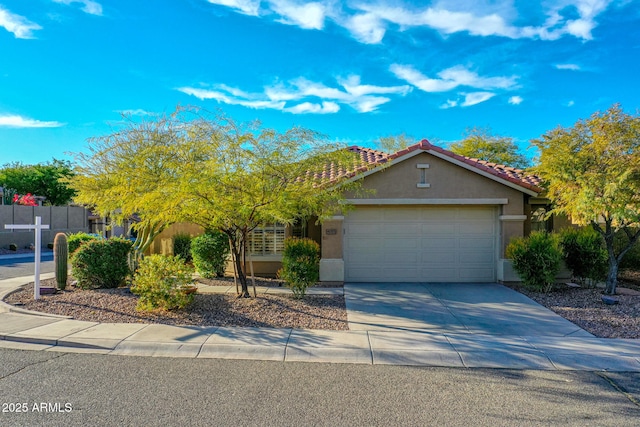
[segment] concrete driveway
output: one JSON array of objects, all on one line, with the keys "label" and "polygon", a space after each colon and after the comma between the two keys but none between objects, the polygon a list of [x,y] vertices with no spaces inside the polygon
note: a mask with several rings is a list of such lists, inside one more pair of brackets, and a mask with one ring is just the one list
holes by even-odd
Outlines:
[{"label": "concrete driveway", "polygon": [[460,284],[454,283],[438,284],[365,283],[345,284],[344,290],[350,330],[372,330],[376,331],[409,330],[429,331],[456,334],[467,333],[476,334],[523,336],[554,336],[593,337],[589,333],[516,291],[498,284]]}]

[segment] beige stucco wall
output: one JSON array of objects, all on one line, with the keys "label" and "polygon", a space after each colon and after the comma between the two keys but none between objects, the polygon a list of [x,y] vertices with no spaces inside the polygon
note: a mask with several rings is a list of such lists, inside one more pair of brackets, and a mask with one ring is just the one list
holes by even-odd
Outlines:
[{"label": "beige stucco wall", "polygon": [[[522,192],[511,188],[444,160],[428,153],[422,153],[401,162],[393,163],[387,168],[366,177],[363,181],[363,190],[375,190],[373,194],[365,194],[362,198],[377,198],[381,199],[396,198],[425,198],[440,199],[463,198],[467,199],[480,198],[507,198],[522,202]],[[421,174],[418,164],[428,164],[430,168],[426,169],[426,182],[430,184],[430,188],[417,188]],[[514,214],[521,213],[522,206],[509,206],[505,214]]]},{"label": "beige stucco wall", "polygon": [[189,234],[193,237],[201,234],[205,231],[202,227],[191,223],[177,223],[171,225],[161,232],[154,240],[149,249],[149,254],[154,254],[173,255],[173,237],[178,234]]}]

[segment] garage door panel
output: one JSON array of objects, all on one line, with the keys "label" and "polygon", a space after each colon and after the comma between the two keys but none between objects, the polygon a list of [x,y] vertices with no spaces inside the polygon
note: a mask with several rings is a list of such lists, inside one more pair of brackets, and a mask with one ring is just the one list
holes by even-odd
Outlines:
[{"label": "garage door panel", "polygon": [[495,244],[495,239],[492,237],[488,237],[484,238],[477,238],[459,239],[459,248],[464,249],[470,248],[480,250],[485,250],[485,251],[493,249]]},{"label": "garage door panel", "polygon": [[[408,223],[404,224],[400,223],[389,223],[384,225],[385,229],[384,234],[390,236],[395,236],[404,235],[413,237],[419,235],[420,231],[420,224],[416,223]],[[380,230],[377,231],[380,232]]]},{"label": "garage door panel", "polygon": [[454,238],[450,237],[441,237],[443,238],[435,237],[430,237],[426,238],[423,238],[421,244],[423,250],[431,251],[435,251],[456,248],[457,246],[457,242]]},{"label": "garage door panel", "polygon": [[405,267],[415,267],[418,262],[418,254],[415,252],[387,252],[384,257],[384,262],[388,264],[394,264],[399,265]]},{"label": "garage door panel", "polygon": [[436,266],[444,264],[452,265],[456,263],[458,259],[458,255],[457,251],[435,251],[427,253],[423,252],[421,255],[421,262],[425,265],[434,265]]},{"label": "garage door panel", "polygon": [[351,224],[349,228],[349,235],[361,235],[364,237],[370,237],[377,236],[380,229],[385,223],[359,223],[355,224]]},{"label": "garage door panel", "polygon": [[353,234],[350,239],[347,240],[346,245],[346,249],[357,249],[357,250],[373,248],[378,247],[382,247],[384,244],[384,239],[380,238],[354,238]]},{"label": "garage door panel", "polygon": [[410,250],[415,251],[419,249],[420,243],[418,239],[414,238],[389,238],[383,240],[382,244],[385,249],[401,250]]},{"label": "garage door panel", "polygon": [[457,233],[464,235],[487,235],[494,236],[494,227],[492,223],[486,223],[482,222],[478,223],[463,223],[457,223]]},{"label": "garage door panel", "polygon": [[385,261],[385,255],[383,251],[368,252],[360,251],[362,252],[354,253],[351,258],[351,262],[357,265],[364,265],[364,266],[372,264],[382,265]]},{"label": "garage door panel", "polygon": [[491,253],[482,251],[462,251],[457,254],[459,257],[459,263],[464,263],[486,265],[493,262],[495,256]]},{"label": "garage door panel", "polygon": [[447,222],[457,218],[457,213],[451,209],[443,208],[432,207],[430,208],[420,208],[420,219],[425,222],[429,222],[433,221],[440,222]]},{"label": "garage door panel", "polygon": [[345,217],[345,281],[432,282],[495,282],[497,231],[497,209],[490,207],[445,207],[439,206],[423,207],[359,207]]},{"label": "garage door panel", "polygon": [[432,223],[426,223],[421,225],[421,229],[422,235],[436,236],[437,235],[445,235],[447,236],[454,235],[456,231],[456,224],[446,223],[434,222]]}]

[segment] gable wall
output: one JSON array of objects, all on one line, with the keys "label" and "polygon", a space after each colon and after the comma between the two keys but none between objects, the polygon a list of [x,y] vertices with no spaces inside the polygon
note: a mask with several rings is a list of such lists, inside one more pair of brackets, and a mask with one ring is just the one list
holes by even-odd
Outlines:
[{"label": "gable wall", "polygon": [[[488,199],[507,198],[508,202],[501,214],[508,215],[521,215],[524,211],[524,194],[518,190],[514,189],[427,153],[422,153],[401,162],[392,163],[389,167],[364,178],[362,186],[363,190],[374,190],[354,198],[379,199],[479,199],[484,198]],[[429,164],[426,174],[426,182],[430,184],[430,188],[418,188],[421,172],[417,164]],[[354,197],[352,193],[348,198]]]}]

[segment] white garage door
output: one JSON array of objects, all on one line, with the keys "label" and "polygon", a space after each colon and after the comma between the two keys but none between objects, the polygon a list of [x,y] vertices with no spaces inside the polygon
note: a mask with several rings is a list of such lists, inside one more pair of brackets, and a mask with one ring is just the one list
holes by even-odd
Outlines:
[{"label": "white garage door", "polygon": [[496,281],[497,209],[492,207],[358,207],[346,216],[344,242],[345,282],[491,282]]}]

